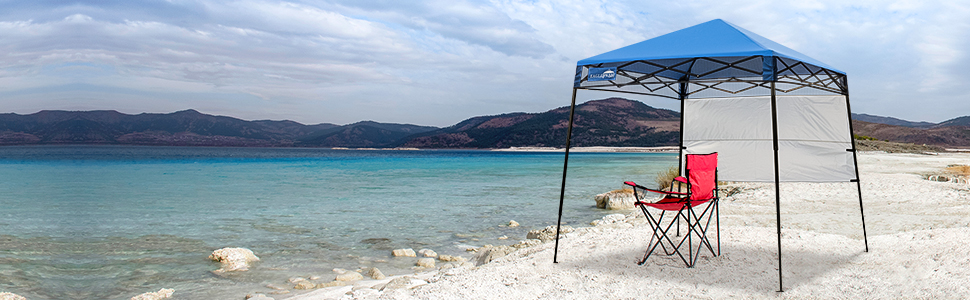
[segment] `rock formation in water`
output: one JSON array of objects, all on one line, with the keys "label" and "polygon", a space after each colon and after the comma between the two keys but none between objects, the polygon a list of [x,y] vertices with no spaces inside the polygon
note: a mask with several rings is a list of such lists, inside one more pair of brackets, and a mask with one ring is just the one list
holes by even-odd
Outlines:
[{"label": "rock formation in water", "polygon": [[632,209],[636,200],[633,194],[633,189],[620,189],[604,193],[594,196],[597,208],[612,210]]},{"label": "rock formation in water", "polygon": [[138,295],[129,299],[133,300],[157,300],[170,298],[174,294],[174,289],[166,289],[162,288],[157,292],[149,292]]},{"label": "rock formation in water", "polygon": [[243,248],[224,248],[213,251],[209,258],[209,259],[222,263],[222,268],[213,272],[217,274],[222,274],[226,272],[237,271],[248,271],[251,262],[259,261],[259,259],[251,250]]}]

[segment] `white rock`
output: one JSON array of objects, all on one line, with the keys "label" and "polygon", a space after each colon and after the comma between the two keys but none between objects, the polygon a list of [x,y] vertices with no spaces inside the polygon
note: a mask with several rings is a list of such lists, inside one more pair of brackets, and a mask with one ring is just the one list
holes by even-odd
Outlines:
[{"label": "white rock", "polygon": [[431,257],[433,258],[438,257],[438,254],[434,251],[430,249],[422,249],[418,251],[418,254],[420,254],[424,256],[425,257]]},{"label": "white rock", "polygon": [[374,267],[368,270],[367,274],[370,278],[378,280],[385,279],[386,277],[378,268]]},{"label": "white rock", "polygon": [[313,289],[317,286],[313,283],[308,281],[302,281],[297,283],[294,287],[294,289],[305,290]]},{"label": "white rock", "polygon": [[520,226],[520,224],[514,220],[510,220],[509,225],[508,223],[508,227],[516,227]]},{"label": "white rock", "polygon": [[443,255],[439,255],[438,259],[442,261],[449,262],[462,262],[467,261],[467,259],[463,257],[459,256]]},{"label": "white rock", "polygon": [[351,271],[349,271],[342,274],[338,274],[335,279],[335,281],[356,281],[361,280],[363,279],[363,275],[357,272]]},{"label": "white rock", "polygon": [[481,248],[477,251],[475,256],[476,266],[479,266],[487,263],[493,260],[504,256],[516,250],[516,249],[509,246],[494,246],[486,245]]},{"label": "white rock", "polygon": [[594,196],[597,208],[612,210],[632,209],[636,200],[633,194],[633,189],[618,189],[620,190],[615,190]]},{"label": "white rock", "polygon": [[250,300],[276,300],[264,294],[258,293],[251,293],[246,295],[245,299]]},{"label": "white rock", "polygon": [[[532,230],[527,233],[527,239],[538,239],[544,242],[554,240],[555,238],[557,229],[555,225],[551,225],[539,230]],[[564,225],[560,229],[560,234],[565,234],[573,231],[573,227]]]},{"label": "white rock", "polygon": [[213,272],[219,274],[231,271],[245,271],[249,269],[249,263],[259,261],[259,259],[251,250],[243,248],[224,248],[213,251],[213,252],[209,257],[209,259],[222,263],[222,268]]},{"label": "white rock", "polygon": [[0,293],[0,300],[26,300],[26,298],[22,296],[12,293],[7,292],[4,292]]},{"label": "white rock", "polygon": [[433,258],[421,258],[417,261],[416,265],[420,267],[430,268],[434,268],[435,266],[435,259]]},{"label": "white rock", "polygon": [[409,249],[396,249],[392,251],[392,256],[397,257],[416,257],[416,254],[413,249],[407,248]]},{"label": "white rock", "polygon": [[162,288],[157,292],[149,292],[138,295],[129,299],[134,300],[153,300],[166,299],[171,297],[174,292],[174,289],[166,289]]}]

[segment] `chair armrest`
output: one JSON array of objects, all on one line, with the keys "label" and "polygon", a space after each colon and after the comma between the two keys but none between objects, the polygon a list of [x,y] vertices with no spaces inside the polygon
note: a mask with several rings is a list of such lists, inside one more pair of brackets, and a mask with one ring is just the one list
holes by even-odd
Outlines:
[{"label": "chair armrest", "polygon": [[645,187],[637,184],[631,181],[627,181],[623,183],[626,185],[629,185],[633,187],[652,192],[670,195],[689,195],[686,193],[672,192],[668,191],[656,190]]},{"label": "chair armrest", "polygon": [[674,180],[677,181],[685,183],[689,183],[687,179],[686,178],[682,176],[677,176],[679,177],[675,177]]}]

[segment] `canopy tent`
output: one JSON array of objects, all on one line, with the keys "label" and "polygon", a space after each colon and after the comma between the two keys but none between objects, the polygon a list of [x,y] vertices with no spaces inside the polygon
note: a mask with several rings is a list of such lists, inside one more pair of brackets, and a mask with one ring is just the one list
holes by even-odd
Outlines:
[{"label": "canopy tent", "polygon": [[[567,170],[577,91],[581,89],[658,96],[681,101],[681,127],[680,150],[682,167],[684,154],[719,152],[719,180],[774,182],[778,240],[779,291],[783,291],[782,280],[780,203],[779,182],[855,182],[858,193],[864,240],[868,251],[855,146],[850,118],[849,94],[846,74],[814,59],[730,23],[717,19],[585,59],[577,62],[567,136],[558,221],[561,225]],[[554,258],[558,263],[558,230]]]}]

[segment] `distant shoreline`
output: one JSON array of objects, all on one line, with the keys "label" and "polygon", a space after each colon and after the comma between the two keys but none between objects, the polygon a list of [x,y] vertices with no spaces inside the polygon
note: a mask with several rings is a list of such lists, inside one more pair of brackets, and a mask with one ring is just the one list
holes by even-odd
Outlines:
[{"label": "distant shoreline", "polygon": [[[592,146],[588,147],[570,147],[570,152],[607,152],[630,153],[640,153],[647,152],[651,153],[676,152],[678,147],[674,146],[644,147],[620,147],[598,146]],[[509,148],[492,149],[492,151],[523,152],[564,152],[564,148],[546,147],[511,147]]]}]

